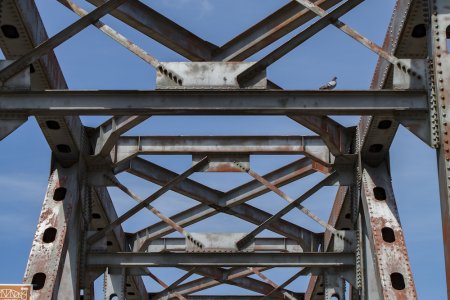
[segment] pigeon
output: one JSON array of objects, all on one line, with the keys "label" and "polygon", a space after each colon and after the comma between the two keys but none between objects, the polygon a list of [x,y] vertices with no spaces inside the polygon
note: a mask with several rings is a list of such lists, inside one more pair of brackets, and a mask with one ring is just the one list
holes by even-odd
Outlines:
[{"label": "pigeon", "polygon": [[337,83],[337,77],[333,77],[333,79],[324,85],[319,88],[321,90],[332,90],[336,87]]}]

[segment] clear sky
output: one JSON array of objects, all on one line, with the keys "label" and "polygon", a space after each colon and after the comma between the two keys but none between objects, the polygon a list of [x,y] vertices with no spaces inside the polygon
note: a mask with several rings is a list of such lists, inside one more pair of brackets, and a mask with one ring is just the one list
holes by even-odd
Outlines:
[{"label": "clear sky", "polygon": [[[400,127],[390,153],[394,187],[419,299],[446,299],[445,279],[435,152],[406,130]],[[2,199],[0,203],[0,235],[2,239],[0,251],[0,283],[21,283],[48,180],[50,153],[49,148],[33,117],[28,122],[0,143],[0,188]],[[369,87],[377,57],[372,53],[333,27],[329,27],[269,68],[268,77],[285,89],[315,89],[336,75],[339,89],[365,89]],[[90,27],[55,50],[70,89],[154,89],[155,73],[151,67],[94,28]],[[221,45],[287,2],[279,0],[173,0],[150,1],[144,2],[210,42]],[[128,133],[134,135],[226,135],[298,135],[311,133],[284,117],[154,117]],[[394,0],[368,0],[341,19],[378,44],[382,43],[394,4]],[[54,0],[35,0],[50,37],[76,20],[76,16]],[[103,20],[162,61],[185,61],[182,57],[110,17]],[[231,217],[221,215],[186,228],[193,232],[209,231],[218,232],[246,232],[255,227]],[[194,174],[193,179],[225,191],[251,179],[244,174]],[[306,206],[323,218],[327,220],[336,188],[327,187],[306,202]],[[153,204],[165,214],[171,215],[196,203],[174,193],[168,193]],[[298,158],[298,156],[252,157],[252,168],[263,174]],[[187,156],[153,156],[146,158],[175,171],[183,171],[192,163]],[[283,190],[294,198],[321,179],[318,174],[285,186]],[[257,207],[273,212],[285,205],[283,201],[271,193],[249,202]],[[142,196],[149,195],[157,186],[121,174],[120,179]],[[135,231],[157,221],[148,211],[137,214],[135,221],[124,223],[125,231]],[[135,203],[116,189],[110,189],[118,212],[122,213]],[[323,230],[294,210],[285,218],[316,231]],[[293,268],[265,272],[274,282],[281,283],[294,272]],[[169,283],[183,273],[156,269],[155,273]],[[232,293],[241,290],[227,285],[204,293]],[[293,291],[305,290],[306,280],[299,280],[289,286]],[[104,118],[89,117],[82,120],[89,126],[97,126]],[[356,124],[360,118],[340,117],[339,121],[348,126]],[[151,291],[161,288],[150,280],[144,280]],[[257,54],[248,61],[258,59],[263,54]],[[88,10],[93,8],[76,0]]]}]

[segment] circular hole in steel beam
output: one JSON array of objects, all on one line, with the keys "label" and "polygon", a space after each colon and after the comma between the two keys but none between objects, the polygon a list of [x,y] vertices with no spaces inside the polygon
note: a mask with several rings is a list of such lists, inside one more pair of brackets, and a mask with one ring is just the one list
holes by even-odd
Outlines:
[{"label": "circular hole in steel beam", "polygon": [[374,195],[375,199],[381,201],[386,200],[386,193],[384,188],[380,187],[375,187],[373,190]]},{"label": "circular hole in steel beam", "polygon": [[38,273],[34,274],[32,280],[31,284],[33,285],[33,290],[40,290],[44,287],[46,279],[46,275],[45,274],[40,272],[41,273]]},{"label": "circular hole in steel beam", "polygon": [[426,36],[427,32],[427,30],[425,24],[419,24],[415,26],[412,31],[411,36],[415,38],[422,38]]},{"label": "circular hole in steel beam", "polygon": [[0,28],[4,36],[8,38],[13,39],[19,38],[19,34],[17,29],[15,26],[11,25],[10,25],[4,24],[6,25],[2,25]]},{"label": "circular hole in steel beam", "polygon": [[43,238],[43,242],[46,243],[51,243],[55,240],[57,232],[57,229],[53,227],[49,227],[44,231]]},{"label": "circular hole in steel beam", "polygon": [[397,290],[402,290],[406,287],[403,275],[400,273],[393,273],[390,275],[392,287]]},{"label": "circular hole in steel beam", "polygon": [[70,153],[71,151],[71,149],[69,145],[63,144],[58,144],[56,147],[59,152],[64,153]]},{"label": "circular hole in steel beam", "polygon": [[382,236],[384,241],[388,243],[392,243],[395,242],[395,234],[392,228],[388,227],[384,227],[383,229],[382,227]]},{"label": "circular hole in steel beam", "polygon": [[381,144],[372,144],[369,148],[369,152],[374,153],[378,153],[382,151],[383,147],[383,145]]},{"label": "circular hole in steel beam", "polygon": [[98,213],[93,213],[92,216],[93,219],[101,219],[101,215]]},{"label": "circular hole in steel beam", "polygon": [[46,124],[47,128],[54,130],[59,130],[61,128],[59,123],[56,121],[52,120],[48,120],[47,122],[46,120]]},{"label": "circular hole in steel beam", "polygon": [[53,197],[53,200],[58,201],[63,201],[66,195],[67,189],[63,187],[58,187],[60,188],[55,189]]},{"label": "circular hole in steel beam", "polygon": [[383,120],[378,123],[378,129],[389,129],[392,125],[392,121],[390,120]]}]

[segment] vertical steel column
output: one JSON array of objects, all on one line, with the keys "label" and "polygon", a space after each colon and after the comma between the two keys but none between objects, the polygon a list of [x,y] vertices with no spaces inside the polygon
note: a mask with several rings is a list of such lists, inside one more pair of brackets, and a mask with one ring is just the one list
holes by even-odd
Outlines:
[{"label": "vertical steel column", "polygon": [[450,116],[450,58],[448,46],[448,39],[450,36],[450,8],[448,0],[430,0],[431,21],[430,25],[429,32],[430,82],[430,101],[432,106],[435,105],[437,109],[438,115],[437,119],[432,119],[432,126],[439,122],[440,132],[440,147],[437,152],[438,156],[438,170],[440,190],[442,220],[445,262],[447,285],[447,294],[449,298],[450,296],[450,225],[450,148],[449,142],[450,124],[449,126]]},{"label": "vertical steel column", "polygon": [[104,299],[107,300],[114,299],[121,300],[125,300],[125,285],[126,279],[125,268],[116,269],[112,268],[108,268],[104,274]]},{"label": "vertical steel column", "polygon": [[[71,247],[70,257],[66,257],[69,242],[68,237],[70,232],[79,230],[78,215],[77,215],[79,199],[78,165],[77,164],[70,168],[61,168],[58,163],[54,163],[54,169],[50,177],[46,195],[43,205],[26,270],[24,278],[24,283],[34,284],[33,299],[57,299],[61,279],[65,265],[65,260],[67,259],[67,268],[71,271],[68,280],[72,286],[74,279],[76,287],[71,289],[72,295],[66,294],[65,299],[77,299],[79,295],[77,283],[79,267],[77,263],[78,250],[77,247]],[[76,265],[70,265],[74,260]]]},{"label": "vertical steel column", "polygon": [[[385,162],[376,167],[371,167],[363,165],[361,193],[365,227],[366,234],[365,239],[366,251],[364,252],[365,266],[369,268],[365,270],[364,299],[417,299],[417,297],[404,238],[398,214],[387,163]],[[374,276],[377,280],[372,280]]]}]

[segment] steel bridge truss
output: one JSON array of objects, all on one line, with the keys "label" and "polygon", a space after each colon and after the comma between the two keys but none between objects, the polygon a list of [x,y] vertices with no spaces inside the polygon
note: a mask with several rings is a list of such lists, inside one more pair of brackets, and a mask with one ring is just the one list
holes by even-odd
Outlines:
[{"label": "steel bridge truss", "polygon": [[[416,291],[391,183],[388,153],[399,123],[437,150],[448,287],[450,282],[450,211],[449,207],[450,149],[448,133],[450,64],[447,41],[450,36],[450,9],[447,0],[398,0],[383,45],[377,45],[338,19],[360,4],[363,0],[294,0],[220,47],[203,40],[138,0],[86,0],[96,8],[88,12],[71,0],[57,0],[79,16],[78,20],[49,39],[33,0],[2,0],[0,4],[0,46],[7,60],[0,62],[0,138],[4,138],[34,115],[52,151],[51,174],[23,282],[33,284],[33,299],[94,299],[94,279],[103,274],[105,299],[280,299],[345,299],[347,284],[349,299],[417,299]],[[266,68],[328,26],[334,26],[379,56],[371,88],[365,91],[285,91],[266,78]],[[70,91],[52,50],[91,24],[152,66],[157,71],[157,91]],[[312,136],[128,136],[123,134],[154,115],[280,115],[288,117],[316,134]],[[99,19],[108,13],[192,62],[161,62]],[[252,231],[245,233],[200,233],[187,231],[186,227],[218,214],[226,214],[256,225]],[[252,180],[225,193],[188,178],[195,172],[246,172]],[[325,221],[302,203],[325,186],[339,185],[329,219]],[[250,155],[300,154],[304,157],[267,174],[259,174],[251,168]],[[165,215],[151,204],[169,190],[198,201],[197,205],[172,216]],[[179,174],[142,158],[146,154],[192,154],[192,166]],[[141,198],[117,178],[123,171],[161,187],[149,196]],[[122,224],[146,208],[161,220],[134,233],[124,232]],[[222,284],[234,285],[254,292],[260,296],[197,296],[193,294]],[[288,195],[279,188],[318,172],[324,178],[301,195]],[[106,187],[118,187],[136,204],[121,216],[117,215]],[[272,214],[246,203],[267,193],[286,202],[284,208]],[[323,232],[314,232],[297,223],[287,221],[283,216],[296,209],[323,227]],[[286,42],[256,62],[243,61],[298,28],[302,29]],[[154,267],[172,267],[185,271],[184,275],[168,284],[151,272]],[[296,267],[299,271],[285,282],[274,282],[264,271],[278,267]],[[87,128],[82,125],[79,115],[115,115],[97,128]],[[363,115],[358,126],[347,128],[332,119],[328,115]],[[306,291],[294,291],[286,288],[300,276],[311,276]],[[163,287],[160,291],[146,291],[142,277],[147,275]],[[263,237],[260,233],[266,229],[280,237]],[[176,231],[181,237],[166,237]]]}]

